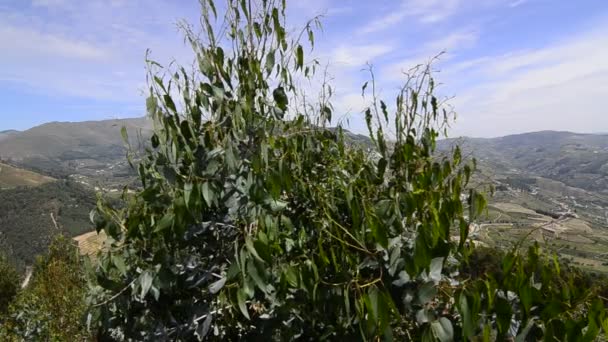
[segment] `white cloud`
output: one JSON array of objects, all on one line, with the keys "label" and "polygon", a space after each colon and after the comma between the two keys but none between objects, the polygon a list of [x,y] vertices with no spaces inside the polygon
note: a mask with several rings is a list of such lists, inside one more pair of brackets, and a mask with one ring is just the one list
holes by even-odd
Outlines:
[{"label": "white cloud", "polygon": [[363,66],[367,62],[372,62],[377,58],[393,50],[393,47],[389,43],[385,44],[375,44],[353,45],[342,45],[334,49],[331,53],[330,60],[339,66],[345,66],[350,67]]},{"label": "white cloud", "polygon": [[461,0],[404,0],[399,8],[383,15],[369,23],[361,29],[361,33],[370,33],[388,29],[394,29],[394,25],[399,23],[409,17],[415,17],[420,23],[433,23],[441,21],[453,15],[457,10]]},{"label": "white cloud", "polygon": [[[444,37],[432,40],[421,46],[417,49],[412,51],[407,51],[410,55],[390,64],[385,65],[381,70],[381,74],[385,80],[401,80],[404,72],[420,64],[428,64],[434,57],[439,56],[441,62],[444,63],[448,61],[462,49],[465,49],[475,45],[479,37],[478,30],[463,30],[451,33]],[[441,52],[447,52],[440,56]]]},{"label": "white cloud", "polygon": [[471,68],[461,68],[460,76],[480,79],[479,83],[475,86],[460,90],[454,103],[461,114],[462,122],[456,122],[459,134],[469,134],[479,136],[488,136],[534,130],[548,129],[586,131],[596,131],[600,127],[608,127],[608,117],[600,101],[608,92],[608,47],[603,43],[608,32],[608,26],[589,32],[583,33],[564,41],[558,42],[541,49],[517,52],[501,56],[488,56],[470,63]]},{"label": "white cloud", "polygon": [[510,3],[509,2],[509,7],[513,7],[512,8],[522,5],[528,1],[529,0],[515,0]]},{"label": "white cloud", "polygon": [[110,52],[88,42],[68,38],[57,35],[39,32],[29,28],[5,26],[0,28],[0,43],[3,47],[3,54],[6,59],[7,54],[17,57],[29,56],[35,53],[38,57],[55,56],[72,59],[78,59],[101,60],[109,56]]},{"label": "white cloud", "polygon": [[476,30],[468,30],[466,31],[457,31],[449,34],[444,37],[430,42],[424,45],[424,50],[427,51],[437,53],[444,51],[450,52],[452,50],[465,48],[470,46],[477,42],[479,34]]}]

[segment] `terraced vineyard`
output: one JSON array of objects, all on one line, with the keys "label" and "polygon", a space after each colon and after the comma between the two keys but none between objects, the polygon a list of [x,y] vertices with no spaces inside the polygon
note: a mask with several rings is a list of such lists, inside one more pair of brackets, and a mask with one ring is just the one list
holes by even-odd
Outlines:
[{"label": "terraced vineyard", "polygon": [[[549,201],[537,192],[534,196],[528,192],[498,191],[491,200],[489,207],[481,223],[476,226],[473,236],[477,241],[495,248],[507,249],[517,245],[525,248],[536,241],[547,250],[556,254],[563,261],[577,266],[588,271],[608,274],[608,230],[603,225],[599,225],[588,213],[561,212],[557,215],[555,206]],[[528,197],[533,197],[533,201]]]}]

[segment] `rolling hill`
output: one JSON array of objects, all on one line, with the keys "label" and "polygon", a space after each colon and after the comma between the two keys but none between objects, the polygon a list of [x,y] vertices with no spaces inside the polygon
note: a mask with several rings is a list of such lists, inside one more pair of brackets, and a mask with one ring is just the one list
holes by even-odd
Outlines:
[{"label": "rolling hill", "polygon": [[542,131],[488,139],[476,138],[466,138],[448,139],[441,142],[443,146],[459,143],[465,151],[470,151],[482,162],[489,167],[496,170],[507,170],[513,173],[528,173],[559,181],[567,185],[596,192],[608,193],[608,134],[583,134],[567,132],[547,131]]},{"label": "rolling hill", "polygon": [[145,140],[151,135],[152,123],[143,117],[134,119],[118,119],[99,121],[73,122],[53,122],[41,125],[22,132],[13,132],[4,137],[0,142],[0,160],[8,161],[9,164],[18,166],[57,178],[64,178],[74,174],[80,177],[79,181],[92,185],[96,183],[115,185],[126,183],[128,178],[133,175],[127,164],[125,156],[126,152],[120,132],[123,126],[127,128],[131,145],[135,147],[139,146],[140,136]]},{"label": "rolling hill", "polygon": [[19,131],[15,130],[3,130],[5,131],[0,131],[0,141],[1,141],[15,135],[19,133]]},{"label": "rolling hill", "polygon": [[0,163],[0,189],[21,186],[35,186],[43,184],[54,180],[53,178],[34,172],[9,165]]}]

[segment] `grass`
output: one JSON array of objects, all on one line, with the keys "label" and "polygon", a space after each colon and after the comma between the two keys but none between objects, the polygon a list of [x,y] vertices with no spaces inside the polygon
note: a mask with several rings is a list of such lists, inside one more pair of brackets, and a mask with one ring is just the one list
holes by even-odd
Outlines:
[{"label": "grass", "polygon": [[0,188],[11,188],[19,186],[37,186],[46,183],[54,181],[55,179],[41,174],[26,170],[18,168],[5,164],[0,163]]}]

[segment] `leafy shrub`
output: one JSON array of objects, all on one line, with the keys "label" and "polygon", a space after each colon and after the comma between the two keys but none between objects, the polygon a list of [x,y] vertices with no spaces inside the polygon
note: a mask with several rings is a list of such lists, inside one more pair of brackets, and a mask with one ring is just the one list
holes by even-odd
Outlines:
[{"label": "leafy shrub", "polygon": [[[462,162],[460,148],[453,149],[451,157],[438,160],[433,154],[437,138],[452,114],[436,96],[430,66],[413,70],[391,107],[377,97],[375,79],[361,87],[370,104],[364,111],[372,146],[371,150],[348,139],[342,128],[328,129],[333,112],[328,96],[321,96],[317,103],[301,96],[299,81],[313,76],[317,63],[304,61],[303,36],[314,46],[314,19],[295,40],[286,34],[284,6],[277,1],[227,1],[226,17],[217,18],[214,2],[203,1],[202,25],[207,36],[201,38],[185,25],[184,29],[198,61],[195,72],[150,61],[150,96],[147,101],[148,113],[157,128],[150,142],[152,147],[137,168],[143,189],[133,196],[124,196],[125,206],[117,208],[101,200],[93,216],[98,229],[108,233],[110,245],[100,256],[90,297],[94,304],[89,320],[95,323],[100,338],[122,340],[262,339],[275,340],[428,340],[534,338],[543,334],[571,339],[594,338],[606,321],[602,303],[567,278],[556,282],[552,275],[560,270],[533,248],[526,257],[514,251],[505,255],[499,270],[468,280],[457,273],[475,248],[467,241],[469,222],[479,215],[485,206],[484,196],[466,186],[475,165]],[[466,204],[459,199],[464,192],[468,193]],[[216,27],[223,27],[221,34],[213,34]],[[323,84],[324,95],[332,90]]]},{"label": "leafy shrub", "polygon": [[19,275],[13,266],[9,262],[7,258],[0,254],[0,323],[2,316],[6,311],[10,302],[11,302],[17,293],[19,286]]},{"label": "leafy shrub", "polygon": [[33,270],[33,275],[29,285],[18,293],[14,300],[10,305],[6,320],[0,328],[0,340],[17,341],[81,341],[88,340],[88,335],[84,321],[87,306],[85,301],[86,285],[84,278],[84,272],[78,252],[70,240],[58,235],[53,241],[47,254],[38,258]]}]

